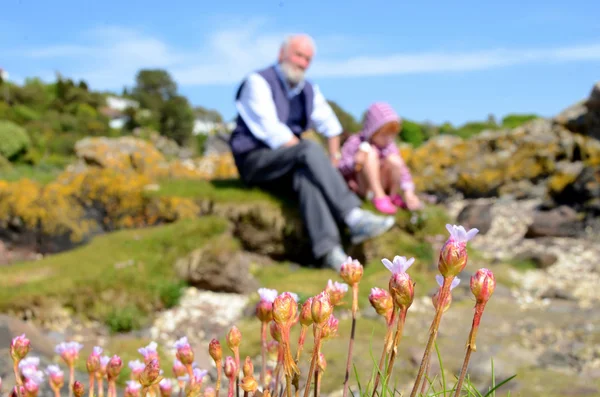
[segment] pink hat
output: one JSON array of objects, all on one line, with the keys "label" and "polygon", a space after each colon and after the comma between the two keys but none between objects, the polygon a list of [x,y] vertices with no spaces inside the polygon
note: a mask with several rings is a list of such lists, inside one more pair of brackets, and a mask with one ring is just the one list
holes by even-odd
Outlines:
[{"label": "pink hat", "polygon": [[384,102],[376,102],[369,107],[365,116],[363,124],[363,129],[361,133],[365,139],[369,139],[377,130],[387,123],[395,121],[399,122],[403,121],[398,114],[393,109],[390,105]]}]

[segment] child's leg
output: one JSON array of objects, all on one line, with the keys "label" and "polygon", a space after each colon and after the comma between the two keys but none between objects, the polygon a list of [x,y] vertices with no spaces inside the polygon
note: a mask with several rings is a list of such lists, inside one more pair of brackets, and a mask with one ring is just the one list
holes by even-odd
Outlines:
[{"label": "child's leg", "polygon": [[370,150],[367,154],[362,168],[358,174],[359,190],[365,192],[372,191],[375,199],[384,197],[386,194],[382,185],[380,169],[380,163],[377,151],[375,150]]},{"label": "child's leg", "polygon": [[404,208],[406,207],[405,200],[400,196],[401,189],[400,185],[402,161],[398,156],[393,155],[385,158],[382,162],[382,179],[384,179],[386,183],[385,188],[392,201],[396,206]]}]

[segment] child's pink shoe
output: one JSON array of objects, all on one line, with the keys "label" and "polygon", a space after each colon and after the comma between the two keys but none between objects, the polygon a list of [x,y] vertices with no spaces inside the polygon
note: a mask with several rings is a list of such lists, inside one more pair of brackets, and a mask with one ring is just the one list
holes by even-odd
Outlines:
[{"label": "child's pink shoe", "polygon": [[387,214],[394,214],[397,212],[397,208],[392,202],[388,196],[378,198],[374,198],[372,201],[376,209],[380,212]]},{"label": "child's pink shoe", "polygon": [[397,207],[405,209],[407,208],[407,205],[399,194],[396,194],[391,197],[391,202]]}]

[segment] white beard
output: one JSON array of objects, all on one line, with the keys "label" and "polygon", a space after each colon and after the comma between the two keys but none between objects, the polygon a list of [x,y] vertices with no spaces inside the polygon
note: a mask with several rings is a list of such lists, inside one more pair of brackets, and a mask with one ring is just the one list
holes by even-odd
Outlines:
[{"label": "white beard", "polygon": [[305,75],[305,71],[293,65],[286,62],[281,62],[281,68],[286,78],[292,85],[296,85],[303,81]]}]

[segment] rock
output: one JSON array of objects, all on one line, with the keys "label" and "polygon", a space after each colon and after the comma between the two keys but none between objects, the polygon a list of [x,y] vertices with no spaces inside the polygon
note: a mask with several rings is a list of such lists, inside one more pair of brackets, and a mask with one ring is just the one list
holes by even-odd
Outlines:
[{"label": "rock", "polygon": [[201,289],[217,292],[250,293],[258,288],[258,282],[250,275],[250,266],[257,257],[237,250],[231,236],[224,235],[213,241],[208,243],[203,247],[195,250],[183,258],[178,259],[174,265],[178,277],[191,285]]},{"label": "rock", "polygon": [[464,207],[457,217],[457,222],[467,228],[477,228],[482,235],[488,232],[491,226],[492,219],[490,211],[492,204],[470,204]]},{"label": "rock", "polygon": [[557,256],[551,253],[542,251],[535,251],[529,250],[520,254],[515,258],[522,260],[527,260],[533,262],[536,267],[540,269],[545,269],[557,262]]},{"label": "rock", "polygon": [[229,138],[229,134],[219,133],[209,134],[206,139],[203,156],[216,155],[220,155],[230,153],[230,148],[228,142]]},{"label": "rock", "polygon": [[549,211],[537,211],[534,215],[532,224],[530,224],[525,237],[531,238],[551,236],[560,237],[574,237],[581,233],[582,229],[582,224],[576,212],[572,209],[565,206],[560,207]]}]

